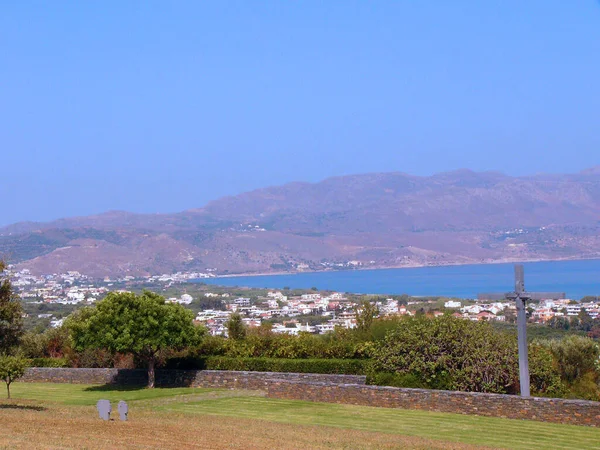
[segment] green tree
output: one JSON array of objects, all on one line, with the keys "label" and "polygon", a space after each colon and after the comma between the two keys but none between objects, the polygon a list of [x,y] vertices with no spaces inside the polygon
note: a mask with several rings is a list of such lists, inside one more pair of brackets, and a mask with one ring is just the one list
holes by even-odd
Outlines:
[{"label": "green tree", "polygon": [[130,353],[145,361],[148,367],[148,387],[153,388],[155,384],[155,368],[160,352],[167,350],[179,350],[198,343],[203,329],[195,327],[193,323],[193,313],[177,304],[165,303],[165,299],[157,294],[146,291],[139,295],[132,293],[110,293],[94,307],[86,308],[70,318],[67,323],[75,349],[81,351],[85,349],[105,349],[111,352]]},{"label": "green tree", "polygon": [[14,292],[9,279],[5,274],[6,264],[0,260],[0,353],[8,353],[18,345],[23,332],[23,311],[22,306],[18,297]]},{"label": "green tree", "polygon": [[594,324],[594,319],[589,315],[585,309],[583,307],[578,315],[579,323],[579,325],[577,329],[582,331],[589,332],[593,328]]},{"label": "green tree", "polygon": [[231,339],[236,340],[241,340],[246,337],[247,331],[245,324],[243,323],[241,315],[235,311],[230,317],[226,324],[228,335]]},{"label": "green tree", "polygon": [[553,340],[546,343],[554,357],[554,361],[562,380],[568,388],[568,395],[576,398],[580,398],[597,401],[600,400],[600,388],[598,384],[600,377],[600,346],[593,340],[589,338],[575,335],[571,335],[560,340]]},{"label": "green tree", "polygon": [[518,384],[517,354],[516,338],[512,335],[496,331],[490,324],[459,319],[445,315],[437,318],[429,318],[425,316],[403,318],[394,329],[389,332],[383,340],[377,342],[373,354],[373,368],[375,372],[394,374],[400,377],[411,377],[430,388],[439,389],[503,393],[516,393]]},{"label": "green tree", "polygon": [[7,391],[7,398],[10,399],[10,387],[11,383],[22,376],[25,372],[27,365],[27,361],[20,356],[16,356],[0,355],[0,378],[6,383]]},{"label": "green tree", "polygon": [[559,372],[564,381],[571,384],[586,373],[591,373],[598,374],[600,366],[600,346],[593,340],[586,337],[574,335],[570,335],[560,340],[551,340],[546,344],[552,353],[557,364]]},{"label": "green tree", "polygon": [[354,308],[356,319],[357,330],[360,332],[366,332],[370,330],[376,317],[379,315],[379,311],[375,303],[370,302],[366,300],[363,300],[360,305],[359,305]]}]

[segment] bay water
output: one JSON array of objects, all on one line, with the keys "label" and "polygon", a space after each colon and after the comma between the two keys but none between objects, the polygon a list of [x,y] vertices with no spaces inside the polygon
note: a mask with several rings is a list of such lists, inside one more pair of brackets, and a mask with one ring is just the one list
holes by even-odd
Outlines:
[{"label": "bay water", "polygon": [[[408,294],[412,296],[442,296],[462,298],[475,298],[480,292],[508,292],[514,290],[514,279],[513,264],[483,264],[479,265],[468,265],[366,270],[350,270],[274,275],[219,277],[210,279],[202,279],[196,281],[215,285],[278,289],[285,287],[308,289],[315,287],[320,290],[369,294]],[[553,261],[524,263],[526,289],[530,291],[542,291],[565,292],[568,298],[577,299],[587,295],[600,296],[600,260],[574,260],[569,261]]]}]

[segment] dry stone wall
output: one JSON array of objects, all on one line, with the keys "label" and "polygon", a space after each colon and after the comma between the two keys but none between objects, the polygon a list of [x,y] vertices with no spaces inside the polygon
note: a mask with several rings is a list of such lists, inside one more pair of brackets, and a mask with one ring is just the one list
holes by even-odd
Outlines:
[{"label": "dry stone wall", "polygon": [[[291,373],[234,371],[204,370],[156,370],[156,385],[163,387],[211,387],[257,389],[264,389],[266,385],[275,380],[282,381],[295,381],[320,382],[332,384],[366,384],[366,376],[356,375]],[[147,374],[145,370],[135,369],[84,368],[29,368],[21,381],[30,382],[42,382],[88,384],[143,385],[147,384]]]},{"label": "dry stone wall", "polygon": [[[229,371],[159,370],[156,374],[157,385],[167,387],[183,386],[262,390],[271,398],[361,405],[467,414],[591,426],[600,426],[600,402],[532,397],[528,398],[506,395],[373,386],[365,385],[365,376]],[[44,382],[131,385],[144,385],[148,379],[145,370],[105,369],[30,368],[22,379],[28,382]]]},{"label": "dry stone wall", "polygon": [[600,402],[534,397],[525,398],[511,395],[491,394],[389,387],[379,386],[343,384],[333,385],[325,383],[288,381],[284,382],[275,381],[268,384],[267,396],[273,398],[384,407],[488,416],[515,419],[524,419],[558,423],[593,426],[600,426]]}]

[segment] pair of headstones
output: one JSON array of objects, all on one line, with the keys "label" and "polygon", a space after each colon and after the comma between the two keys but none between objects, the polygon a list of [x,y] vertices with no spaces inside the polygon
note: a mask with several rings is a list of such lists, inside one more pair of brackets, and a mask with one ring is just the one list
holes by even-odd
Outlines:
[{"label": "pair of headstones", "polygon": [[[106,421],[110,420],[110,415],[112,411],[111,404],[109,400],[99,400],[97,403],[97,408],[100,418]],[[120,401],[117,408],[119,413],[120,419],[122,421],[126,421],[128,414],[128,404],[124,401]]]}]

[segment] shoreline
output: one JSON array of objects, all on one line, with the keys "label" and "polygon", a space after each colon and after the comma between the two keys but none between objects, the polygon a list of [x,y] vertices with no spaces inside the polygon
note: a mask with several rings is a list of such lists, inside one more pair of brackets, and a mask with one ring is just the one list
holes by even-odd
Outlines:
[{"label": "shoreline", "polygon": [[[437,267],[474,266],[506,264],[531,263],[554,262],[583,261],[589,261],[600,260],[600,255],[596,257],[585,257],[581,258],[575,257],[552,259],[513,259],[497,260],[482,262],[468,262],[464,263],[460,262],[444,264],[418,264],[410,265],[388,266],[366,267],[352,269],[346,268],[342,269],[320,270],[315,270],[289,271],[283,272],[279,271],[275,272],[255,272],[235,274],[216,275],[213,279],[226,278],[257,277],[308,274],[340,272],[368,271],[398,269],[434,268]],[[205,278],[199,278],[198,282]]]}]

